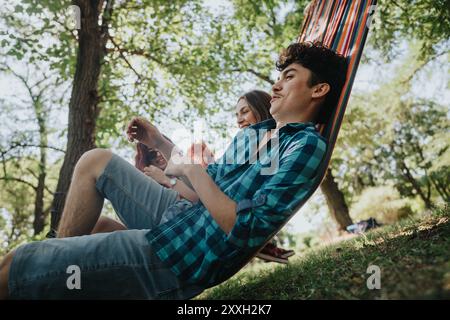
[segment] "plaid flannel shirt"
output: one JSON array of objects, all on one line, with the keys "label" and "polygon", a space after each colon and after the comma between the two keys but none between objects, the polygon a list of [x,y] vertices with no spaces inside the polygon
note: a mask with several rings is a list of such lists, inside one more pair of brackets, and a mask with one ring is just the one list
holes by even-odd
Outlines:
[{"label": "plaid flannel shirt", "polygon": [[[258,161],[251,161],[254,148],[251,137],[256,133],[258,142],[265,131],[275,128],[275,121],[270,119],[241,130],[235,137],[222,157],[215,163],[207,166],[207,172],[223,192],[237,203],[236,223],[228,235],[223,231],[201,202],[192,204],[186,200],[180,200],[168,209],[181,211],[174,218],[149,231],[147,237],[155,248],[158,256],[182,279],[189,282],[202,283],[210,286],[225,280],[240,269],[243,265],[293,213],[293,209],[306,195],[311,188],[319,166],[326,151],[326,143],[316,130],[313,123],[290,123],[280,128],[276,135],[278,142],[276,146],[269,142],[267,152],[262,152]],[[272,174],[262,174],[262,170],[267,169],[271,159],[279,159]]]}]

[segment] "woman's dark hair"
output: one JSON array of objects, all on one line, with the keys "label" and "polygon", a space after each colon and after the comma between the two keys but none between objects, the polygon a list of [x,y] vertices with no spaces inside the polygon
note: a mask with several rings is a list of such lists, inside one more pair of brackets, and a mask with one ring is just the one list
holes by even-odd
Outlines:
[{"label": "woman's dark hair", "polygon": [[239,97],[238,101],[242,99],[245,99],[256,118],[257,122],[260,122],[272,118],[272,116],[270,113],[270,109],[271,103],[270,105],[271,96],[267,92],[259,90],[252,90]]},{"label": "woman's dark hair", "polygon": [[[139,142],[136,146],[135,165],[135,167],[141,171],[143,171],[145,167],[149,166],[151,163],[155,158],[157,154],[157,149],[154,149],[150,148],[143,144]],[[163,135],[166,139],[173,143],[167,136]]]},{"label": "woman's dark hair", "polygon": [[301,43],[294,43],[290,45],[282,51],[276,64],[277,71],[281,71],[291,64],[296,63],[301,65],[311,71],[311,76],[308,82],[310,87],[320,83],[328,83],[330,86],[330,90],[327,94],[316,119],[316,123],[327,123],[332,113],[338,102],[341,92],[346,80],[347,63],[346,58],[330,49],[319,42],[305,42]]}]

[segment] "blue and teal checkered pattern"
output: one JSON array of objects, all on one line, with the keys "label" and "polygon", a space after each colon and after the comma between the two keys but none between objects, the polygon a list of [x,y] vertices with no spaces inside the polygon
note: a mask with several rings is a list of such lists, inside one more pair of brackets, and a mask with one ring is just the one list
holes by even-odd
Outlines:
[{"label": "blue and teal checkered pattern", "polygon": [[[247,128],[239,132],[222,157],[214,164],[208,165],[207,172],[225,194],[237,203],[236,222],[230,233],[226,234],[211,216],[203,204],[199,202],[169,221],[150,231],[147,236],[156,249],[159,257],[170,266],[173,271],[184,280],[191,282],[199,282],[211,285],[216,283],[242,262],[242,257],[255,251],[268,240],[269,236],[283,224],[292,214],[295,207],[305,196],[311,187],[318,168],[326,151],[326,143],[316,130],[313,123],[290,123],[280,128],[277,134],[278,144],[273,148],[270,143],[265,156],[278,162],[273,174],[262,174],[262,168],[269,162],[261,157],[259,161],[249,161],[251,146],[249,139],[255,132],[266,132],[271,129],[275,129],[275,121],[270,119]],[[230,157],[234,158],[237,163],[230,163]]]}]

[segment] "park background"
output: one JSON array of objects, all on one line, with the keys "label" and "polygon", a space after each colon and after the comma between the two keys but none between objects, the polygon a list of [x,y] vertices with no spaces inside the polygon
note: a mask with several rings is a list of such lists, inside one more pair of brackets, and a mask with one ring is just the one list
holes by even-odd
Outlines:
[{"label": "park background", "polygon": [[[184,150],[188,147],[196,129],[203,127],[202,139],[219,155],[237,130],[234,109],[237,100],[245,91],[257,88],[269,91],[277,75],[274,63],[281,49],[297,39],[308,1],[269,0],[255,1],[147,1],[94,0],[64,1],[0,0],[0,233],[0,256],[21,243],[43,239],[57,219],[51,209],[61,209],[61,198],[54,191],[66,189],[76,160],[83,152],[94,147],[109,147],[132,163],[135,149],[125,138],[124,127],[131,117],[141,115],[150,120]],[[295,261],[326,245],[333,245],[350,236],[345,230],[347,225],[372,217],[395,232],[405,225],[417,230],[417,223],[433,221],[434,225],[447,225],[450,196],[450,91],[449,87],[450,3],[443,0],[379,1],[330,166],[322,186],[280,233],[281,244],[296,251]],[[450,284],[449,244],[447,227],[444,240],[439,246],[443,262],[424,280],[439,298]],[[77,30],[70,5],[92,8],[83,22],[95,26],[83,35]],[[280,272],[271,264],[264,264],[256,260],[249,266],[250,272]],[[407,288],[385,297],[408,297],[415,290]],[[115,218],[112,207],[106,204],[104,213]],[[435,255],[427,249],[423,252],[426,257]],[[86,45],[80,50],[80,36]]]}]

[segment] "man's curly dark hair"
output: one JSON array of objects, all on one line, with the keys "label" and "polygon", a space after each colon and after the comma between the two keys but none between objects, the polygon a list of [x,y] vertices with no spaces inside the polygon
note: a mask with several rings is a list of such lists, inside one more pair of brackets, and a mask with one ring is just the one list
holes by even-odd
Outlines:
[{"label": "man's curly dark hair", "polygon": [[294,43],[290,45],[282,51],[276,64],[277,71],[281,71],[291,64],[296,63],[301,65],[311,71],[311,76],[308,82],[310,87],[320,83],[328,83],[330,86],[330,90],[327,94],[324,102],[318,114],[316,121],[318,123],[327,123],[333,110],[336,106],[346,79],[347,63],[346,58],[318,42],[304,42],[302,43]]}]

